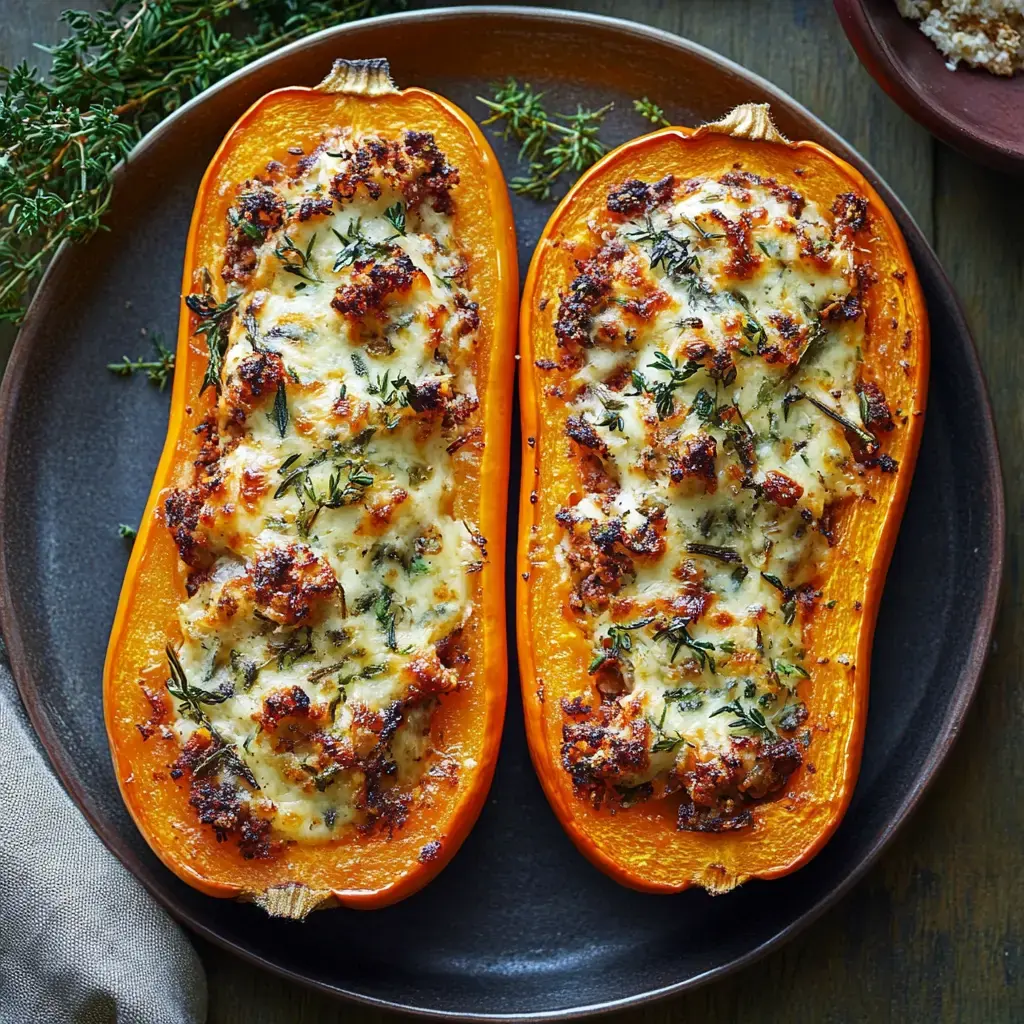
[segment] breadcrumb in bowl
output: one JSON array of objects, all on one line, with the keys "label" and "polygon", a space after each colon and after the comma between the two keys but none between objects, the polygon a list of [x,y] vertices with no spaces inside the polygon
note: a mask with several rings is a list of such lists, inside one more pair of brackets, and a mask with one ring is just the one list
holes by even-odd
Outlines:
[{"label": "breadcrumb in bowl", "polygon": [[1024,67],[1024,0],[895,0],[901,16],[920,22],[920,29],[946,57],[946,67],[955,71],[960,61],[972,67],[982,68],[996,75],[1011,76]]}]

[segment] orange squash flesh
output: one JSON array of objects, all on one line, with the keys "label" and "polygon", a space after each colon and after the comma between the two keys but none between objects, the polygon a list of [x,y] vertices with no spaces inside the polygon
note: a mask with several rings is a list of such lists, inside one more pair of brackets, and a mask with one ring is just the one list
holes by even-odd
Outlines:
[{"label": "orange squash flesh", "polygon": [[[518,645],[530,752],[549,801],[573,841],[594,864],[625,885],[651,892],[675,892],[697,884],[713,892],[724,892],[749,879],[780,877],[807,863],[830,838],[848,806],[858,774],[866,718],[872,638],[887,569],[908,493],[923,424],[929,357],[925,302],[900,229],[870,184],[853,167],[815,143],[753,140],[714,131],[667,128],[626,144],[605,157],[576,184],[551,217],[533,257],[522,300],[520,329],[523,466],[518,564]],[[803,763],[781,792],[756,804],[754,827],[720,834],[676,830],[677,797],[653,800],[611,814],[575,794],[570,776],[561,765],[563,714],[559,701],[593,685],[586,671],[594,649],[567,609],[569,584],[552,554],[561,533],[553,515],[581,485],[575,460],[567,460],[564,434],[565,405],[543,389],[560,375],[535,369],[535,360],[557,360],[560,353],[553,328],[559,300],[575,277],[574,255],[561,241],[584,238],[588,219],[601,217],[609,189],[632,177],[653,183],[670,173],[680,180],[741,168],[792,186],[827,211],[838,194],[852,191],[868,198],[869,229],[857,237],[869,251],[875,279],[867,286],[864,360],[899,414],[896,429],[882,437],[882,449],[901,464],[897,474],[872,473],[870,491],[874,500],[845,503],[826,574],[816,583],[836,604],[830,609],[820,602],[802,635],[813,680],[799,684],[799,696],[810,710],[811,739]]]},{"label": "orange squash flesh", "polygon": [[[338,126],[395,137],[408,128],[430,132],[460,174],[454,228],[469,256],[481,320],[476,375],[486,447],[477,471],[458,470],[455,515],[477,523],[488,542],[488,558],[477,580],[472,620],[463,637],[471,662],[472,684],[443,698],[431,721],[434,746],[457,754],[464,765],[457,783],[426,784],[405,825],[390,838],[349,828],[338,839],[322,845],[288,844],[278,858],[245,861],[234,843],[219,843],[189,805],[188,784],[174,784],[167,772],[179,751],[176,740],[155,734],[144,740],[136,726],[152,714],[140,682],[161,693],[168,675],[163,645],[180,637],[176,609],[185,598],[185,570],[161,514],[165,493],[197,455],[199,440],[193,430],[213,408],[214,389],[198,395],[207,363],[206,348],[183,304],[167,438],[127,572],[111,634],[104,674],[105,716],[117,779],[124,799],[138,827],[161,860],[182,879],[211,896],[256,899],[278,887],[298,885],[330,901],[361,908],[381,907],[411,894],[435,876],[453,855],[480,813],[493,773],[503,720],[507,678],[503,580],[506,507],[493,497],[507,490],[511,395],[518,288],[514,229],[506,186],[491,148],[470,118],[444,98],[418,87],[383,95],[333,94],[295,86],[263,96],[234,125],[211,162],[199,189],[186,249],[182,294],[194,292],[200,268],[210,267],[220,301],[225,297],[219,274],[227,213],[235,185],[253,176],[298,144],[310,152],[324,132]],[[436,858],[419,858],[425,844],[440,842]]]}]

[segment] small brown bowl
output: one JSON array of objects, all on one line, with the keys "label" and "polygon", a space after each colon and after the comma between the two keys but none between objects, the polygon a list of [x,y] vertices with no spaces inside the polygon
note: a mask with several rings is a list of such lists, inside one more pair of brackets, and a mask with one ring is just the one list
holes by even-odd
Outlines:
[{"label": "small brown bowl", "polygon": [[1008,173],[1024,174],[1024,73],[1008,78],[960,65],[956,71],[948,70],[945,57],[920,30],[917,22],[902,18],[894,0],[833,0],[844,31],[862,63],[885,91],[912,117],[940,139],[974,159]]}]

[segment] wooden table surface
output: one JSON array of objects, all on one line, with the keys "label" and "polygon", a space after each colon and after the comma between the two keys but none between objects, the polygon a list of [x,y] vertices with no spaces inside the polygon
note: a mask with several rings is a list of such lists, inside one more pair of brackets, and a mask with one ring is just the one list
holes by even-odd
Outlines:
[{"label": "wooden table surface", "polygon": [[[987,373],[1001,442],[1010,523],[1005,587],[995,642],[979,694],[953,755],[924,802],[881,861],[844,901],[787,946],[734,977],[680,998],[606,1018],[616,1024],[651,1024],[672,1020],[768,1022],[1024,1021],[1024,804],[1015,791],[1015,780],[1024,778],[1024,692],[1020,687],[1024,634],[1020,577],[1022,546],[1019,530],[1024,487],[1024,209],[1015,180],[972,163],[933,139],[888,99],[854,57],[828,0],[577,0],[560,6],[631,18],[695,40],[766,77],[799,100],[852,143],[890,183],[930,239],[962,299]],[[208,971],[210,1024],[367,1024],[399,1018],[337,1002],[267,974],[205,943],[197,943]],[[30,44],[57,38],[57,13],[65,7],[97,7],[100,0],[0,0],[0,65],[40,57]]]}]

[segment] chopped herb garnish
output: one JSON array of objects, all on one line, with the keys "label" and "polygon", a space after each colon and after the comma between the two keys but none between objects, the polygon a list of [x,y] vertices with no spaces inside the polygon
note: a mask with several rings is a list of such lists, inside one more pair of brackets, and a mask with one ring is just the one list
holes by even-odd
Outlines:
[{"label": "chopped herb garnish", "polygon": [[621,652],[627,652],[632,650],[632,641],[631,632],[642,628],[654,621],[654,616],[649,616],[628,624],[613,624],[608,628],[606,636],[611,643],[607,646],[602,645],[588,669],[589,674],[593,674],[608,661],[617,660]]},{"label": "chopped herb garnish", "polygon": [[406,231],[406,208],[403,202],[399,201],[394,204],[385,210],[385,216],[396,232],[400,235],[405,235]]},{"label": "chopped herb garnish", "polygon": [[244,690],[249,690],[255,682],[260,668],[255,661],[242,655],[236,650],[231,650],[229,657],[231,668],[239,678]]},{"label": "chopped herb garnish", "polygon": [[718,410],[716,398],[711,395],[705,388],[700,388],[696,394],[690,411],[696,415],[699,420],[706,425],[720,425],[718,421]]},{"label": "chopped herb garnish", "polygon": [[320,284],[322,280],[317,271],[312,258],[312,252],[317,236],[315,232],[311,237],[305,250],[299,249],[288,234],[284,232],[283,237],[284,241],[274,249],[274,254],[283,264],[284,271],[300,278],[307,283]]},{"label": "chopped herb garnish", "polygon": [[361,217],[350,221],[343,234],[335,229],[331,230],[342,246],[336,255],[333,267],[333,272],[338,272],[358,261],[376,259],[389,255],[394,247],[388,242],[373,242],[363,233]]},{"label": "chopped herb garnish", "polygon": [[651,747],[651,753],[668,752],[674,751],[680,745],[684,743],[691,745],[681,735],[667,733],[664,729],[664,722],[668,709],[668,703],[662,709],[660,720],[656,723],[651,717],[647,720],[659,737]]},{"label": "chopped herb garnish", "polygon": [[255,789],[260,789],[257,781],[248,767],[238,754],[234,746],[230,744],[225,744],[217,747],[194,767],[192,772],[194,777],[200,778],[211,773],[217,768],[223,766],[233,773],[241,777]]},{"label": "chopped herb garnish", "polygon": [[787,600],[792,596],[792,590],[787,587],[777,576],[762,571],[760,576],[773,587],[781,592]]},{"label": "chopped herb garnish", "polygon": [[626,233],[628,239],[647,245],[649,249],[649,259],[652,270],[662,266],[667,276],[678,281],[686,274],[693,272],[699,268],[699,257],[689,252],[689,239],[676,237],[667,229],[656,229],[649,214],[645,219],[645,227]]},{"label": "chopped herb garnish", "polygon": [[369,394],[378,395],[383,405],[390,406],[396,403],[403,407],[407,406],[409,402],[407,389],[410,383],[404,375],[397,376],[394,380],[390,380],[390,369],[382,375],[378,375],[376,381],[368,384],[367,389]]},{"label": "chopped herb garnish", "polygon": [[420,555],[416,555],[410,562],[407,570],[410,576],[417,576],[424,575],[430,572],[430,564]]},{"label": "chopped herb garnish", "polygon": [[204,336],[208,351],[208,362],[199,394],[203,394],[207,387],[213,386],[219,394],[221,386],[221,377],[224,353],[227,349],[229,330],[241,293],[230,296],[222,303],[217,303],[212,292],[212,278],[205,267],[202,272],[203,293],[194,293],[185,297],[186,306],[200,320],[192,336]]},{"label": "chopped herb garnish", "polygon": [[657,412],[660,419],[665,419],[672,415],[675,407],[674,392],[702,368],[700,363],[689,360],[680,368],[678,364],[669,359],[666,354],[658,350],[648,368],[669,373],[671,377],[666,381],[649,382],[643,374],[634,370],[631,375],[635,390],[632,394],[648,393],[654,398]]},{"label": "chopped herb garnish", "polygon": [[136,528],[124,523],[118,523],[117,530],[120,537],[126,539],[134,539],[137,534]]},{"label": "chopped herb garnish", "polygon": [[734,548],[724,547],[700,543],[687,543],[686,548],[688,552],[705,556],[724,562],[738,564],[742,562],[741,556]]},{"label": "chopped herb garnish", "polygon": [[209,721],[202,705],[212,705],[224,702],[231,695],[221,691],[209,691],[190,685],[175,650],[168,644],[165,649],[171,675],[165,684],[168,691],[179,703],[178,713],[197,724],[209,727]]},{"label": "chopped herb garnish", "polygon": [[802,400],[808,401],[822,412],[856,436],[865,446],[873,449],[878,447],[878,441],[874,434],[855,423],[840,411],[831,407],[813,396],[801,391],[794,387],[785,396],[783,400],[783,408],[784,418],[788,418],[788,411],[790,406]]},{"label": "chopped herb garnish", "polygon": [[315,648],[312,642],[312,629],[308,626],[298,628],[283,638],[271,638],[267,645],[277,655],[277,666],[279,670],[291,667],[297,661],[315,652]]},{"label": "chopped herb garnish", "polygon": [[805,679],[810,679],[809,673],[801,666],[779,659],[772,659],[772,669],[778,676],[793,677],[799,677]]},{"label": "chopped herb garnish", "polygon": [[397,650],[396,629],[396,613],[392,608],[393,590],[385,584],[376,599],[373,610],[378,623],[385,634],[385,645],[392,650]]},{"label": "chopped herb garnish", "polygon": [[[335,509],[361,501],[366,488],[373,485],[374,477],[366,471],[364,463],[345,460],[329,478],[326,492],[319,493],[310,478],[307,466],[288,477],[280,486],[275,496],[281,496],[296,480],[296,491],[304,507],[297,520],[298,533],[304,538],[308,536],[321,510],[325,508]],[[340,471],[348,467],[348,481],[342,486]]]},{"label": "chopped herb garnish", "polygon": [[698,711],[704,704],[704,699],[700,690],[693,687],[682,687],[664,691],[663,698],[667,704],[676,704],[682,712]]},{"label": "chopped herb garnish", "polygon": [[715,650],[715,645],[709,642],[695,640],[690,634],[688,630],[689,619],[682,617],[675,617],[666,625],[658,629],[654,635],[654,641],[660,641],[664,640],[673,646],[670,662],[674,662],[676,657],[684,647],[689,649],[702,669],[706,667],[715,675],[716,669],[715,659],[707,652]]},{"label": "chopped herb garnish", "polygon": [[721,239],[726,237],[724,233],[709,232],[702,228],[693,219],[681,214],[680,219],[700,235],[701,239],[707,241]]},{"label": "chopped herb garnish", "polygon": [[283,379],[278,382],[274,403],[271,414],[271,418],[282,439],[286,434],[289,422],[289,414],[286,387]]},{"label": "chopped herb garnish", "polygon": [[753,707],[745,709],[738,699],[734,699],[711,713],[710,717],[728,713],[734,714],[736,718],[728,723],[728,728],[755,732],[761,734],[764,738],[772,740],[777,739],[777,735],[769,726],[761,711]]}]

